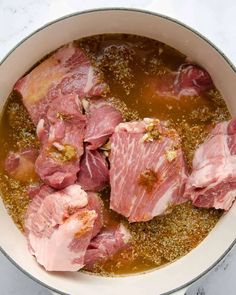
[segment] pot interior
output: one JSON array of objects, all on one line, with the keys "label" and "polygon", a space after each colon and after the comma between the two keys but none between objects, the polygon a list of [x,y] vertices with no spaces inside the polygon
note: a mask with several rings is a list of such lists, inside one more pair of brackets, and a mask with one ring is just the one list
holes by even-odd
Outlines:
[{"label": "pot interior", "polygon": [[[112,33],[121,33],[134,34],[158,40],[171,46],[183,53],[192,60],[206,68],[212,77],[216,86],[222,94],[232,115],[236,115],[236,102],[233,97],[236,92],[236,73],[221,53],[199,35],[179,23],[161,16],[145,12],[129,10],[110,9],[76,14],[59,20],[39,30],[21,43],[5,58],[0,67],[0,109],[2,110],[6,100],[15,82],[36,62],[48,53],[62,45],[76,39],[97,34]],[[7,213],[1,201],[0,204],[1,225],[0,230],[0,244],[4,252],[21,268],[39,281],[54,289],[62,292],[76,295],[85,293],[89,295],[94,293],[95,287],[97,294],[110,295],[111,290],[113,295],[131,292],[138,295],[143,293],[144,287],[147,294],[161,294],[180,287],[191,281],[203,273],[209,268],[227,251],[234,241],[235,237],[234,231],[236,227],[236,204],[232,207],[228,213],[223,216],[212,231],[202,243],[188,254],[175,262],[164,267],[150,272],[117,278],[101,277],[84,273],[46,273],[35,261],[28,251],[25,238],[18,230]]]}]

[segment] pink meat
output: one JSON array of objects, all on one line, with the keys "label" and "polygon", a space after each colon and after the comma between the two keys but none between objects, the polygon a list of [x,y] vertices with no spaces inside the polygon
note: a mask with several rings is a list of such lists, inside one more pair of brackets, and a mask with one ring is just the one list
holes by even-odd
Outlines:
[{"label": "pink meat", "polygon": [[92,236],[92,238],[96,236],[100,231],[104,223],[104,219],[103,215],[104,207],[103,202],[97,193],[91,192],[87,192],[88,199],[88,203],[87,208],[90,210],[95,210],[96,214],[97,212],[97,217],[95,221]]},{"label": "pink meat", "polygon": [[80,170],[79,172],[77,181],[85,191],[98,191],[100,190],[106,186],[109,180],[109,174],[108,165],[105,156],[100,152],[96,150],[93,151],[86,148],[80,164]]},{"label": "pink meat", "polygon": [[212,80],[208,72],[202,68],[196,65],[186,64],[184,64],[179,68],[177,76],[174,85],[174,91],[180,95],[180,96],[189,95],[198,95],[202,92],[208,90],[212,88],[213,84]]},{"label": "pink meat", "polygon": [[82,190],[79,185],[71,185],[65,189],[57,192],[46,194],[46,190],[42,193],[34,197],[27,210],[25,222],[25,230],[31,254],[35,256],[38,263],[42,265],[48,271],[77,271],[84,266],[84,257],[88,246],[92,237],[97,215],[96,211],[88,209],[88,205],[89,199],[86,192]]},{"label": "pink meat", "polygon": [[87,97],[99,96],[104,93],[108,89],[107,85],[102,82],[97,70],[92,66],[90,61],[81,48],[73,43],[71,43],[62,47],[32,70],[31,72],[16,82],[14,89],[18,91],[22,96],[23,102],[27,109],[34,123],[37,124],[42,117],[43,119],[46,114],[48,107],[53,100],[59,96],[71,94],[77,94],[80,98]]},{"label": "pink meat", "polygon": [[[104,223],[104,207],[103,202],[97,193],[91,192],[85,192],[87,193],[88,203],[86,207],[87,209],[91,210],[95,210],[96,214],[97,212],[97,217],[95,221],[92,236],[93,237],[97,235],[101,229]],[[40,199],[44,199],[46,196],[55,192],[56,192],[55,189],[44,184],[40,185],[36,184],[34,185],[30,185],[27,190],[27,192],[30,198],[32,198],[32,199],[36,197],[40,200]]]},{"label": "pink meat", "polygon": [[122,123],[117,126],[111,139],[110,170],[110,181],[111,189],[110,208],[119,213],[127,217],[130,222],[147,221],[158,215],[163,214],[170,205],[180,203],[184,201],[182,196],[186,178],[186,167],[182,151],[180,145],[180,139],[175,130],[166,128],[159,120],[146,118],[142,121]]},{"label": "pink meat", "polygon": [[27,192],[28,196],[33,199],[33,198],[37,196],[38,197],[44,198],[46,196],[56,191],[52,188],[44,184],[33,184],[28,187]]},{"label": "pink meat", "polygon": [[5,169],[10,176],[18,180],[25,182],[27,182],[36,178],[35,169],[35,161],[38,155],[38,151],[35,149],[26,149],[16,152],[10,152],[7,157],[5,161]]},{"label": "pink meat", "polygon": [[166,71],[166,73],[157,77],[159,79],[155,79],[154,85],[155,83],[156,92],[161,96],[168,96],[178,98],[182,96],[193,96],[200,95],[204,91],[211,89],[213,87],[213,83],[211,78],[208,72],[199,66],[185,63],[187,64],[181,65],[177,71]]},{"label": "pink meat", "polygon": [[88,149],[94,150],[103,145],[112,134],[115,128],[119,123],[123,121],[121,113],[117,109],[110,105],[107,101],[103,100],[96,101],[90,102],[87,112],[88,121],[87,122],[85,137],[85,142],[89,142]]},{"label": "pink meat", "polygon": [[236,197],[236,119],[230,120],[232,121],[219,123],[216,126],[211,132],[206,140],[198,148],[195,153],[193,161],[193,170],[188,179],[184,196],[192,201],[195,206],[208,208],[212,207],[219,209],[229,210]]},{"label": "pink meat", "polygon": [[47,184],[55,188],[63,188],[75,182],[77,177],[77,174],[80,169],[80,158],[83,153],[83,142],[86,122],[86,118],[82,113],[82,108],[81,103],[76,94],[71,95],[66,95],[61,97],[57,97],[51,104],[48,109],[45,119],[40,120],[37,127],[37,133],[42,143],[40,154],[35,164],[36,171],[42,180]]},{"label": "pink meat", "polygon": [[95,238],[94,237],[91,241],[86,252],[85,259],[84,261],[86,269],[91,269],[94,264],[102,260],[107,259],[119,251],[127,247],[130,240],[131,236],[129,232],[124,225],[121,224],[116,227],[102,230]]}]

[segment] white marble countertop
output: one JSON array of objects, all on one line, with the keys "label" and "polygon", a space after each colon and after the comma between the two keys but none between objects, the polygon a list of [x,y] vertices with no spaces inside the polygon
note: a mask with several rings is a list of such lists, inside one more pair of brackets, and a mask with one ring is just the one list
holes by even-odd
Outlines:
[{"label": "white marble countertop", "polygon": [[[7,52],[23,38],[36,29],[46,23],[64,15],[77,11],[82,10],[101,7],[132,7],[146,9],[162,13],[180,20],[198,30],[218,46],[231,60],[236,66],[236,51],[235,47],[236,33],[236,0],[152,0],[89,0],[85,1],[75,0],[0,0],[0,61]],[[194,285],[187,291],[187,295],[236,295],[236,282],[235,278],[236,266],[236,247],[228,255],[216,268]],[[0,253],[0,277],[1,295],[51,295],[49,291],[32,281],[21,273]]]}]

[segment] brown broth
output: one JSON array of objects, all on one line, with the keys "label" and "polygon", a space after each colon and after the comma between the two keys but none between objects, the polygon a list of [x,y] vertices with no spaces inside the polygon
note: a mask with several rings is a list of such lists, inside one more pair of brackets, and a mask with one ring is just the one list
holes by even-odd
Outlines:
[{"label": "brown broth", "polygon": [[[160,42],[142,37],[119,34],[90,37],[76,41],[85,51],[99,69],[103,72],[105,81],[109,84],[110,88],[109,98],[112,98],[113,103],[125,111],[126,119],[149,117],[156,117],[162,120],[169,120],[171,125],[177,129],[181,137],[183,149],[190,169],[193,155],[197,145],[203,141],[211,127],[217,122],[230,118],[227,108],[218,91],[214,87],[200,96],[175,98],[159,96],[153,86],[154,81],[161,79],[167,71],[176,71],[180,65],[185,62],[186,57],[174,49]],[[198,209],[188,203],[177,206],[166,215],[157,217],[150,221],[130,224],[124,218],[109,209],[109,188],[101,193],[105,206],[105,227],[122,222],[128,226],[132,236],[131,247],[118,253],[106,261],[97,264],[92,271],[104,275],[118,275],[146,271],[158,267],[175,260],[189,252],[201,242],[215,225],[222,214],[220,210],[210,209]],[[29,202],[26,192],[27,185],[13,179],[5,173],[3,164],[7,154],[11,150],[15,151],[27,147],[38,147],[38,142],[35,135],[35,129],[18,95],[13,92],[8,99],[2,118],[0,128],[0,185],[4,202],[14,221],[21,230],[23,229],[24,214]],[[35,180],[29,178],[29,183]],[[128,108],[124,108],[124,103]]]}]

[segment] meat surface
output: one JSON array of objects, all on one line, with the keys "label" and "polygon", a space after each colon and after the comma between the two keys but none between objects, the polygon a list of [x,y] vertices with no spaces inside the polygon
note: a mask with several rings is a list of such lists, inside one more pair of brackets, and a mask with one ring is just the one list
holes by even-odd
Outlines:
[{"label": "meat surface", "polygon": [[28,186],[27,191],[28,196],[32,199],[37,196],[38,197],[43,198],[48,195],[55,192],[55,190],[51,187],[48,186],[44,184],[33,184]]},{"label": "meat surface", "polygon": [[219,209],[229,210],[233,203],[236,197],[236,119],[231,120],[231,121],[219,123],[216,126],[211,132],[206,140],[198,148],[195,153],[193,161],[193,170],[186,183],[185,198],[191,200],[195,206],[208,208],[212,207]]},{"label": "meat surface", "polygon": [[79,98],[99,96],[108,90],[108,86],[101,81],[101,76],[98,72],[92,65],[89,59],[78,45],[71,43],[62,47],[43,61],[25,76],[16,82],[14,89],[18,91],[22,96],[23,102],[27,109],[31,117],[36,126],[40,119],[46,115],[48,107],[53,100],[59,96],[71,94],[77,94]]},{"label": "meat surface", "polygon": [[35,172],[35,162],[38,155],[38,151],[35,149],[26,149],[16,152],[10,152],[7,157],[5,161],[5,169],[10,176],[20,181],[25,182],[29,182],[34,180],[38,178]]},{"label": "meat surface", "polygon": [[183,202],[183,191],[187,175],[185,162],[183,156],[180,144],[180,138],[175,130],[166,128],[163,123],[156,119],[145,118],[143,121],[137,121],[126,123],[122,123],[117,126],[111,140],[110,169],[110,183],[111,187],[110,208],[128,218],[129,222],[147,221],[158,215],[163,214],[170,205],[177,204]]},{"label": "meat surface", "polygon": [[179,68],[174,84],[174,91],[180,95],[178,96],[191,95],[198,95],[202,92],[208,90],[213,86],[213,82],[208,72],[199,66],[195,65],[188,64],[184,64]]},{"label": "meat surface", "polygon": [[100,231],[104,223],[104,206],[103,202],[98,194],[93,192],[87,192],[88,199],[88,203],[87,208],[90,210],[95,210],[96,214],[97,212],[97,217],[95,221],[93,230],[92,234],[92,238],[96,236]]},{"label": "meat surface", "polygon": [[89,143],[88,149],[94,150],[102,146],[108,139],[113,133],[116,126],[123,121],[121,113],[114,107],[108,102],[104,100],[99,100],[97,101],[90,101],[89,105],[87,109],[87,115],[88,119],[86,128],[85,137],[85,142]]},{"label": "meat surface", "polygon": [[48,271],[77,271],[84,266],[84,257],[87,248],[93,235],[94,227],[98,215],[95,210],[91,208],[93,203],[90,200],[90,210],[89,207],[89,198],[93,198],[93,196],[88,197],[87,193],[82,190],[80,186],[75,184],[70,186],[63,190],[47,194],[47,187],[43,186],[41,191],[34,197],[27,210],[25,222],[25,233],[27,237],[30,252],[35,256],[37,261]]},{"label": "meat surface", "polygon": [[165,74],[158,76],[158,79],[155,78],[154,85],[155,85],[156,93],[161,96],[168,96],[176,98],[180,98],[182,96],[195,96],[199,95],[204,91],[211,89],[213,87],[213,83],[211,78],[207,71],[199,66],[191,64],[186,63],[186,64],[181,65],[177,71],[166,71]]},{"label": "meat surface", "polygon": [[80,169],[77,181],[85,191],[98,191],[105,187],[106,186],[109,180],[109,174],[108,165],[105,157],[102,152],[95,150],[90,150],[86,148],[83,157],[81,158]]},{"label": "meat surface", "polygon": [[84,151],[83,143],[86,121],[85,117],[82,113],[82,105],[76,94],[72,95],[66,95],[57,97],[49,106],[45,119],[40,120],[37,127],[37,132],[42,144],[39,156],[36,161],[35,166],[36,171],[42,180],[47,184],[55,188],[60,189],[72,184],[76,181],[78,172],[80,169],[80,159]]},{"label": "meat surface", "polygon": [[131,236],[129,232],[124,225],[120,224],[118,226],[101,231],[96,237],[92,239],[90,243],[86,252],[84,263],[86,269],[91,269],[94,264],[102,260],[105,260],[109,258],[119,251],[123,249],[128,246]]}]

